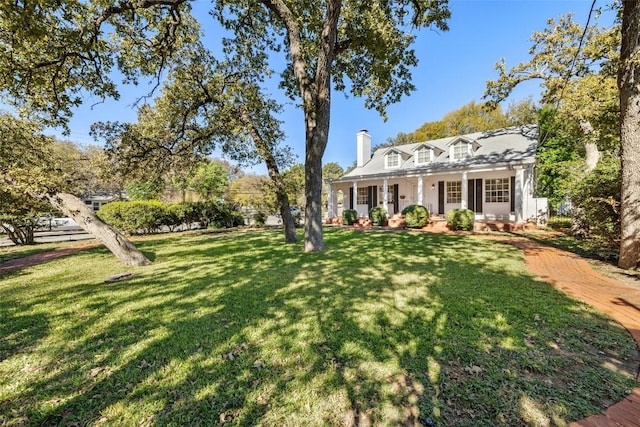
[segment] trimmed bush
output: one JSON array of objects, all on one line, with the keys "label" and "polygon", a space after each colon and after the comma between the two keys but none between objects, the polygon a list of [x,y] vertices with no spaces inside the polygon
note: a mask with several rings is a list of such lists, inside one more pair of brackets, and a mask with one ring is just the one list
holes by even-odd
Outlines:
[{"label": "trimmed bush", "polygon": [[185,225],[187,228],[191,229],[194,223],[198,222],[199,218],[195,205],[191,202],[181,202],[177,203],[170,203],[166,205],[166,215],[168,220],[165,224],[172,230],[181,225]]},{"label": "trimmed bush", "polygon": [[345,209],[342,215],[343,219],[343,223],[346,225],[352,225],[356,222],[357,218],[357,211],[355,210],[349,209]]},{"label": "trimmed bush", "polygon": [[412,228],[421,228],[427,225],[429,218],[429,213],[426,207],[417,204],[415,205],[410,205],[406,207],[402,210],[402,214],[407,227]]},{"label": "trimmed bush", "polygon": [[460,231],[469,231],[473,230],[474,225],[475,221],[475,213],[468,209],[452,209],[446,213],[445,218],[446,216],[447,224],[450,229]]},{"label": "trimmed bush", "polygon": [[184,223],[190,229],[194,223],[198,223],[202,229],[210,226],[218,228],[231,227],[245,224],[241,214],[233,205],[219,204],[211,201],[201,202],[163,203],[159,201],[120,201],[106,204],[96,214],[104,221],[124,233],[129,234],[141,234],[157,232],[164,226],[168,227],[171,232]]},{"label": "trimmed bush", "polygon": [[166,220],[166,213],[165,204],[159,201],[119,201],[107,203],[96,214],[104,221],[126,234],[140,234],[151,233],[159,230]]},{"label": "trimmed bush", "polygon": [[369,212],[369,217],[373,226],[384,226],[386,222],[387,218],[387,213],[385,209],[381,207],[373,207]]},{"label": "trimmed bush", "polygon": [[547,222],[547,226],[551,228],[556,230],[563,229],[570,229],[572,226],[572,217],[554,216],[549,218]]}]

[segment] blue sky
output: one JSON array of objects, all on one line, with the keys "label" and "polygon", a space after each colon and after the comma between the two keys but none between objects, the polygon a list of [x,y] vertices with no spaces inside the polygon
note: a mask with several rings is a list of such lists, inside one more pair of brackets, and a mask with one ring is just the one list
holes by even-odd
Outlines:
[{"label": "blue sky", "polygon": [[[334,92],[332,99],[332,111],[329,141],[324,157],[324,163],[335,162],[346,168],[355,160],[355,135],[361,129],[367,129],[375,145],[400,132],[411,132],[427,121],[438,121],[448,112],[455,110],[473,100],[480,103],[486,80],[495,78],[494,64],[504,56],[508,68],[528,60],[529,40],[533,33],[544,29],[549,18],[573,12],[575,22],[586,23],[592,0],[450,0],[451,17],[448,32],[426,30],[419,33],[415,47],[420,63],[413,71],[413,80],[417,90],[388,109],[388,121],[384,121],[376,111],[364,109],[363,100]],[[89,136],[90,125],[96,121],[135,121],[135,110],[132,105],[141,92],[139,88],[123,88],[120,102],[109,101],[90,107],[91,100],[77,110],[70,124],[71,134],[67,139],[82,144],[94,143]],[[301,163],[304,158],[304,126],[302,112],[282,96],[274,86],[271,93],[286,104],[282,118],[287,138],[285,143],[291,147]],[[532,96],[538,100],[540,90],[536,83],[528,83],[515,91],[510,100],[519,100]],[[611,25],[611,13],[597,21],[601,25]],[[194,9],[205,11],[208,3],[198,0]],[[199,12],[205,31],[209,17]],[[250,172],[265,173],[266,169],[257,166]],[[595,7],[605,7],[608,3],[603,0],[598,0]]]}]

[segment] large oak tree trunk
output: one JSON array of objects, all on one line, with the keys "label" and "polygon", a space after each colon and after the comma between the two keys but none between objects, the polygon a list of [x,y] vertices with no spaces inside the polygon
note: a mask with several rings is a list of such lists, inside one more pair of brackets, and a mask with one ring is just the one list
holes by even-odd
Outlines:
[{"label": "large oak tree trunk", "polygon": [[621,151],[622,181],[621,204],[621,237],[619,261],[619,267],[627,269],[640,267],[640,61],[640,6],[638,1],[623,1],[621,62],[618,81],[620,97],[621,119]]},{"label": "large oak tree trunk", "polygon": [[318,114],[318,119],[315,126],[312,130],[308,130],[306,149],[305,168],[305,196],[306,200],[305,215],[305,227],[304,252],[319,251],[325,250],[322,229],[322,158],[328,140],[329,120],[328,112],[324,118],[322,114]]},{"label": "large oak tree trunk", "polygon": [[129,266],[140,266],[147,265],[151,263],[128,239],[112,227],[100,220],[95,214],[82,200],[75,196],[67,193],[60,192],[46,195],[46,197],[54,207],[73,219],[82,228],[89,233],[92,234],[110,250],[118,259],[122,263]]}]

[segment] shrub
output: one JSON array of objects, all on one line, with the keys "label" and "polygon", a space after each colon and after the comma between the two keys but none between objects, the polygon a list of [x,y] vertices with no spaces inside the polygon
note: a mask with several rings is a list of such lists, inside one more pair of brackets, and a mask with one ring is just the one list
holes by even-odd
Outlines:
[{"label": "shrub", "polygon": [[448,211],[445,216],[447,221],[447,225],[453,230],[464,231],[468,231],[473,230],[475,219],[475,213],[468,209],[453,209]]},{"label": "shrub", "polygon": [[621,232],[620,219],[620,208],[621,174],[619,160],[605,154],[595,169],[577,181],[571,193],[571,199],[574,206],[571,233],[577,237],[591,238],[601,241],[603,245],[614,250],[618,249]]},{"label": "shrub", "polygon": [[255,225],[260,226],[264,226],[266,222],[267,218],[267,215],[263,212],[257,211],[253,216],[253,218]]},{"label": "shrub", "polygon": [[111,202],[101,207],[97,214],[102,220],[126,234],[140,234],[156,232],[163,225],[167,222],[167,218],[165,204],[159,201],[119,201],[117,202]]},{"label": "shrub", "polygon": [[112,202],[103,206],[97,213],[101,219],[124,233],[131,234],[156,232],[163,226],[167,226],[171,231],[184,223],[190,228],[193,223],[199,222],[201,228],[214,227],[232,227],[244,224],[244,219],[234,205],[220,204],[211,201],[201,202],[164,203],[157,201],[125,201],[123,202]]},{"label": "shrub", "polygon": [[355,210],[349,209],[345,209],[342,215],[343,219],[343,223],[346,225],[352,225],[356,222],[357,218],[357,211]]},{"label": "shrub", "polygon": [[183,225],[190,229],[194,223],[198,222],[199,218],[198,214],[196,211],[194,203],[190,202],[180,202],[178,203],[171,203],[166,206],[167,223],[164,223],[171,229]]},{"label": "shrub", "polygon": [[369,217],[373,225],[377,226],[381,226],[385,225],[387,217],[387,213],[385,209],[381,207],[373,207],[369,212]]},{"label": "shrub", "polygon": [[429,218],[429,213],[426,207],[419,205],[409,205],[402,210],[402,214],[407,227],[412,228],[421,228],[425,226],[428,222]]},{"label": "shrub", "polygon": [[547,226],[553,229],[570,229],[572,225],[572,218],[570,217],[558,216],[554,216],[549,218],[547,222]]}]

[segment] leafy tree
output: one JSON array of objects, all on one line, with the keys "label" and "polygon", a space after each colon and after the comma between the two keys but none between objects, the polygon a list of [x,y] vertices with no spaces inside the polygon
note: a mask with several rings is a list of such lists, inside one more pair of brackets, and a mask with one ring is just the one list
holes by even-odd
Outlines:
[{"label": "leafy tree", "polygon": [[531,96],[522,100],[512,102],[509,104],[505,113],[507,126],[518,126],[534,124],[538,122],[538,116],[540,109],[533,100]]},{"label": "leafy tree", "polygon": [[330,103],[332,84],[340,91],[348,90],[356,96],[365,96],[365,107],[377,109],[383,116],[388,105],[395,102],[413,89],[409,67],[418,63],[410,46],[415,37],[410,27],[419,28],[434,25],[443,30],[447,29],[445,21],[450,16],[445,1],[430,1],[422,0],[394,3],[380,1],[360,2],[343,2],[339,0],[285,2],[280,0],[263,0],[255,2],[240,1],[216,3],[215,15],[225,28],[234,35],[225,41],[225,46],[248,58],[260,58],[264,63],[271,57],[268,52],[284,50],[288,64],[282,75],[282,85],[289,96],[299,99],[304,112],[305,134],[305,251],[317,251],[325,249],[322,234],[322,159],[327,143],[330,118]]},{"label": "leafy tree", "polygon": [[[565,122],[572,122],[575,130],[581,124],[587,125],[597,133],[593,139],[597,143],[600,150],[616,149],[619,144],[619,108],[616,89],[616,71],[619,57],[620,27],[600,28],[595,25],[591,25],[584,29],[572,20],[572,15],[561,16],[558,20],[549,19],[547,28],[541,32],[534,33],[532,37],[531,57],[529,61],[518,65],[507,71],[504,59],[497,63],[498,79],[488,81],[485,96],[490,104],[496,104],[505,99],[518,84],[531,80],[542,80],[542,105],[553,105]],[[576,136],[584,141],[583,132],[579,131]]]},{"label": "leafy tree", "polygon": [[[499,75],[497,80],[488,82],[485,95],[493,102],[500,102],[521,82],[533,79],[541,79],[543,88],[543,102],[556,106],[560,120],[566,123],[574,138],[584,145],[586,153],[593,152],[593,147],[607,151],[607,157],[621,163],[621,187],[611,186],[608,179],[616,174],[595,174],[603,180],[597,187],[611,191],[621,188],[620,268],[634,268],[640,264],[640,182],[638,175],[640,160],[640,142],[638,125],[640,114],[635,106],[640,101],[638,79],[640,73],[634,53],[638,47],[638,23],[640,11],[636,2],[622,2],[622,28],[618,25],[608,28],[599,28],[595,25],[590,25],[585,29],[571,20],[571,16],[561,17],[557,22],[551,18],[545,31],[535,33],[532,37],[533,44],[530,61],[518,65],[507,71],[503,60],[496,65]],[[620,194],[599,194],[600,199],[617,200]],[[597,162],[591,162],[590,168],[597,166]],[[585,175],[578,175],[577,180],[582,180]],[[610,210],[611,215],[618,215],[614,210]],[[619,228],[611,227],[612,233]]]},{"label": "leafy tree", "polygon": [[229,190],[229,198],[232,203],[261,212],[274,213],[279,211],[279,207],[274,193],[268,177],[261,175],[245,175],[231,182]]},{"label": "leafy tree", "polygon": [[0,116],[0,188],[11,188],[14,194],[25,194],[34,199],[48,201],[53,207],[72,218],[83,228],[105,244],[118,258],[122,262],[128,265],[142,265],[150,263],[145,256],[118,232],[102,222],[84,202],[72,193],[73,189],[75,169],[73,163],[62,157],[57,157],[53,139],[42,135],[40,127],[31,122],[17,120],[9,115]]},{"label": "leafy tree", "polygon": [[426,122],[413,132],[410,134],[412,139],[419,141],[426,141],[438,139],[443,138],[449,136],[447,125],[443,120],[438,120],[440,121]]},{"label": "leafy tree", "polygon": [[373,147],[376,149],[444,138],[462,134],[491,130],[505,127],[536,123],[537,119],[538,108],[531,98],[510,103],[507,110],[504,114],[499,105],[476,104],[474,100],[462,107],[445,115],[442,120],[426,122],[414,131],[408,134],[401,132],[395,137],[389,137],[385,142]]},{"label": "leafy tree", "polygon": [[304,210],[306,200],[305,197],[305,166],[302,164],[295,164],[283,173],[283,181],[289,200],[292,200],[294,204]]},{"label": "leafy tree", "polygon": [[388,137],[386,141],[382,143],[376,145],[371,149],[374,151],[379,150],[377,149],[392,147],[401,145],[410,144],[416,142],[415,138],[413,134],[408,134],[400,132],[394,137]]},{"label": "leafy tree", "polygon": [[41,201],[20,193],[7,189],[9,190],[0,190],[0,228],[15,245],[30,245],[35,243],[34,238],[34,233],[39,227],[40,219],[47,215],[51,209],[49,205]]},{"label": "leafy tree", "polygon": [[330,162],[323,166],[323,177],[325,181],[323,183],[323,205],[326,209],[328,201],[328,193],[327,188],[326,181],[338,178],[344,175],[345,171],[338,163],[334,162]]},{"label": "leafy tree", "polygon": [[130,200],[139,201],[158,199],[164,190],[165,187],[163,182],[155,181],[148,181],[134,180],[125,186],[125,189],[127,196]]},{"label": "leafy tree", "polygon": [[209,161],[205,160],[198,165],[193,176],[189,180],[190,187],[204,200],[209,200],[222,199],[229,185],[229,171],[220,161]]},{"label": "leafy tree", "polygon": [[620,163],[618,158],[612,158],[608,153],[604,153],[603,157],[598,163],[595,169],[585,174],[581,174],[581,179],[575,180],[570,190],[570,195],[574,208],[572,231],[577,236],[596,239],[600,242],[600,246],[609,251],[619,247],[621,234],[620,209],[620,192],[621,188]]},{"label": "leafy tree", "polygon": [[427,122],[411,134],[411,139],[415,141],[424,141],[465,134],[501,128],[509,125],[508,120],[499,107],[491,109],[487,108],[482,104],[476,104],[474,100],[457,110],[446,114],[441,121],[435,122]]},{"label": "leafy tree", "polygon": [[539,128],[540,139],[537,149],[536,158],[537,190],[540,195],[548,198],[550,206],[553,210],[557,210],[561,202],[571,195],[575,180],[583,167],[584,147],[575,137],[575,129],[567,128],[566,123],[559,116],[557,111],[549,107],[545,107],[540,111]]},{"label": "leafy tree", "polygon": [[121,158],[129,173],[142,169],[162,172],[171,169],[176,162],[189,163],[194,156],[208,155],[217,146],[228,156],[243,164],[250,164],[261,158],[265,162],[279,204],[285,230],[285,241],[290,242],[298,241],[294,222],[290,213],[289,202],[279,170],[289,163],[291,157],[288,147],[282,147],[278,144],[284,137],[280,129],[280,122],[272,115],[280,110],[280,106],[265,97],[258,86],[242,80],[248,75],[259,75],[265,71],[247,64],[243,72],[234,72],[230,67],[230,61],[219,62],[199,47],[169,73],[169,83],[164,87],[161,97],[155,100],[154,107],[146,106],[141,110],[136,124],[100,123],[94,126],[94,133],[107,140],[107,145],[116,158]]},{"label": "leafy tree", "polygon": [[[241,59],[238,71],[247,69],[246,62],[260,70],[269,69],[268,62],[283,50],[288,65],[282,72],[282,86],[287,94],[298,99],[304,112],[305,128],[305,169],[306,195],[305,252],[324,249],[321,224],[322,160],[328,137],[332,85],[338,90],[365,97],[365,106],[385,114],[385,108],[413,90],[410,68],[418,63],[412,47],[416,29],[434,26],[446,31],[449,14],[446,0],[344,2],[340,0],[306,1],[261,0],[257,1],[238,0],[215,3],[212,12],[232,37],[223,40],[223,49]],[[98,97],[117,97],[118,93],[109,73],[117,67],[127,82],[137,82],[139,76],[159,76],[166,65],[178,59],[198,38],[198,27],[189,13],[191,4],[186,0],[124,0],[115,5],[98,0],[79,2],[67,0],[45,0],[36,4],[22,1],[8,3],[1,18],[0,90],[7,101],[51,123],[64,123],[86,91]],[[265,76],[256,74],[242,77],[249,87],[261,84]]]},{"label": "leafy tree", "polygon": [[68,0],[44,0],[37,3],[20,0],[13,2],[4,2],[0,22],[0,87],[4,100],[22,113],[49,125],[66,125],[74,107],[80,105],[89,93],[102,100],[108,97],[117,99],[119,95],[112,71],[118,70],[125,83],[138,83],[140,76],[158,78],[167,64],[198,37],[198,26],[190,14],[190,3],[186,0],[139,0],[114,3],[94,0],[80,2]]}]

